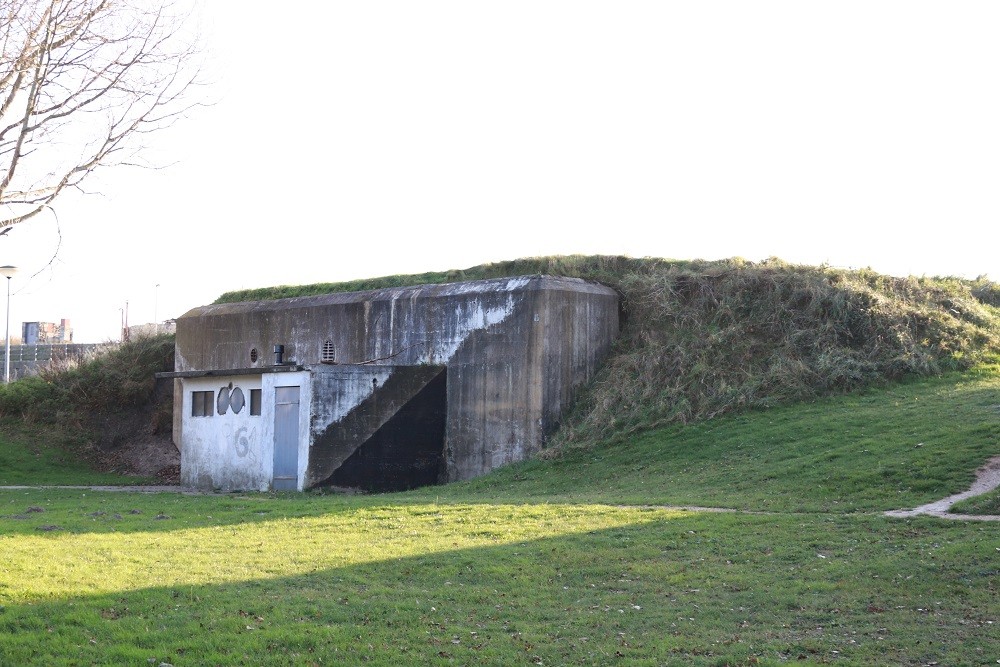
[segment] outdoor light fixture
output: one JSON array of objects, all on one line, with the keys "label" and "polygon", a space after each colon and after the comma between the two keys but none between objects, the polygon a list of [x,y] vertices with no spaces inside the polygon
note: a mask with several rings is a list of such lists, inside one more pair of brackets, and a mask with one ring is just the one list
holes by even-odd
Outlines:
[{"label": "outdoor light fixture", "polygon": [[10,339],[9,334],[10,312],[10,285],[11,279],[18,271],[17,267],[9,265],[0,266],[0,274],[7,279],[7,298],[6,321],[5,346],[5,357],[4,380],[5,385],[10,382]]}]

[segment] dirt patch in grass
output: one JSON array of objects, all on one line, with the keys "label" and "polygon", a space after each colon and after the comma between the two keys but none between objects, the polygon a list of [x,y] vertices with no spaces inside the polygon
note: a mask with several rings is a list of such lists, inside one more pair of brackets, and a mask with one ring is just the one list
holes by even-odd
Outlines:
[{"label": "dirt patch in grass", "polygon": [[103,471],[124,475],[155,478],[159,484],[170,485],[179,484],[180,470],[180,454],[169,433],[139,435],[110,450],[96,450],[93,455],[94,466]]}]

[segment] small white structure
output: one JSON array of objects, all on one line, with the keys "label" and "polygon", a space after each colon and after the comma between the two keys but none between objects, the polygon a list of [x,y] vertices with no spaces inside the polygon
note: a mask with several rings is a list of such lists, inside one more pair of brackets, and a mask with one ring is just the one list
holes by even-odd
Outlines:
[{"label": "small white structure", "polygon": [[[281,368],[280,372],[222,375],[195,375],[184,379],[181,408],[186,416],[184,428],[183,465],[185,483],[195,487],[254,490],[283,489],[300,490],[308,457],[309,438],[301,436],[309,431],[309,410],[297,410],[300,403],[309,404],[310,385],[307,372]],[[278,400],[263,401],[264,394],[277,397],[279,389],[284,389],[281,395],[283,407],[279,408]],[[284,435],[285,441],[277,441],[278,434]]]}]

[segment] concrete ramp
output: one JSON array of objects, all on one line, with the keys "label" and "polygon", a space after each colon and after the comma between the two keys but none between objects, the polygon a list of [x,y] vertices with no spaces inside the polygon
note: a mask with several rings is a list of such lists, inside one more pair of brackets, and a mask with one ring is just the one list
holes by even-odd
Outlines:
[{"label": "concrete ramp", "polygon": [[[443,455],[444,425],[446,410],[445,387],[446,367],[428,365],[385,367],[359,366],[333,366],[315,375],[312,387],[313,416],[313,438],[305,480],[305,488],[328,483],[374,490],[394,490],[436,482],[438,461],[430,461],[435,451]],[[422,481],[410,484],[411,477]]]}]

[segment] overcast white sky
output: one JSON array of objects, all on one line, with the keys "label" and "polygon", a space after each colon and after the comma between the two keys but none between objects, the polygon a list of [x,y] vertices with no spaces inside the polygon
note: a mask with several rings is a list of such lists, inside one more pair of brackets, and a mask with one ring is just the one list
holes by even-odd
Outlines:
[{"label": "overcast white sky", "polygon": [[56,249],[55,215],[39,216],[0,240],[0,262],[23,268],[12,284],[12,335],[19,335],[21,321],[72,319],[78,343],[117,339],[126,300],[131,324],[178,316],[228,290],[449,269],[526,256],[585,253],[677,258],[778,257],[790,262],[871,268],[895,275],[1000,275],[1000,2],[618,1],[298,2],[207,2],[201,11],[213,84],[201,92],[218,102],[152,139],[156,160],[173,165],[160,171],[111,170],[91,186],[102,194],[57,202],[63,242],[54,265],[33,278]]}]

